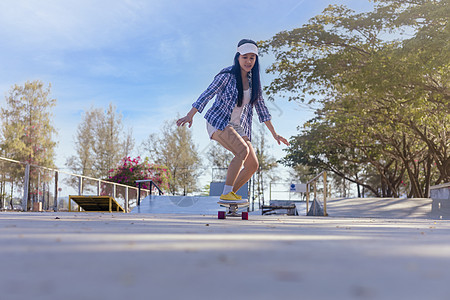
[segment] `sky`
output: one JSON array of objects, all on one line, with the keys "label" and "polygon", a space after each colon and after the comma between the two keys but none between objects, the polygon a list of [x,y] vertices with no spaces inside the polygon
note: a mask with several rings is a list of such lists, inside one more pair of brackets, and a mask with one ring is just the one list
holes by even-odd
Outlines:
[{"label": "sky", "polygon": [[[57,131],[56,167],[66,171],[65,161],[68,157],[75,154],[75,135],[83,113],[93,107],[106,109],[111,102],[123,117],[124,130],[132,129],[136,144],[135,156],[142,155],[137,150],[150,133],[158,133],[166,120],[173,120],[189,111],[192,104],[211,82],[213,78],[222,68],[232,65],[238,41],[244,37],[257,41],[269,39],[279,32],[300,27],[330,4],[342,4],[358,12],[368,10],[374,5],[367,0],[262,0],[258,1],[216,0],[48,0],[1,0],[0,5],[0,106],[4,107],[6,94],[14,84],[23,85],[26,81],[39,80],[51,85],[51,97],[57,99],[57,105],[53,109],[54,120],[53,125]],[[313,109],[276,97],[274,102],[265,101],[272,115],[272,123],[279,134],[287,138],[297,134],[297,128],[314,115]],[[206,134],[204,113],[195,116],[192,128],[193,138],[200,153],[205,153],[212,143]],[[268,55],[260,57],[262,85],[269,85],[272,77],[263,71],[273,62]],[[279,146],[266,129],[272,155],[278,160],[284,156],[283,146]],[[207,182],[212,174],[206,169],[202,180]],[[254,122],[253,131],[259,125]]]}]

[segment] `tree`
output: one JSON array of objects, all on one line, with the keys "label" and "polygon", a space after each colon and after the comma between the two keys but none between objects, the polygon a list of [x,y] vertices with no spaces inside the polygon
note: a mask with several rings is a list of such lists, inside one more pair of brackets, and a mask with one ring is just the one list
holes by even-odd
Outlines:
[{"label": "tree", "polygon": [[[11,89],[6,97],[6,107],[1,108],[2,113],[1,118],[2,125],[1,132],[2,137],[0,146],[2,155],[12,159],[31,164],[48,167],[54,167],[54,151],[57,144],[54,139],[57,132],[52,124],[52,114],[51,110],[56,104],[56,99],[50,98],[51,84],[45,87],[43,82],[38,80],[34,81],[27,81],[23,86],[15,85]],[[32,197],[37,197],[36,192],[38,188],[38,169],[32,168],[30,174],[30,192]],[[24,175],[24,170],[23,166],[12,167],[9,173],[12,181],[15,182]],[[41,177],[39,181],[44,182],[49,179]],[[28,206],[31,205],[29,201]]]},{"label": "tree", "polygon": [[75,149],[77,154],[68,158],[66,164],[74,172],[83,175],[96,178],[107,178],[111,169],[115,168],[122,158],[128,157],[134,146],[134,140],[130,129],[127,134],[123,131],[122,116],[116,112],[116,107],[110,104],[106,111],[99,108],[93,108],[83,113],[82,120],[78,126],[77,134],[75,138]]},{"label": "tree", "polygon": [[6,108],[2,108],[2,125],[1,132],[3,137],[1,145],[3,155],[13,159],[43,166],[54,167],[54,149],[57,143],[53,139],[56,134],[56,130],[51,123],[52,114],[50,110],[56,105],[56,99],[49,99],[51,84],[46,89],[41,81],[37,80],[32,82],[28,81],[22,86],[16,85],[9,91],[9,95],[6,98]]},{"label": "tree", "polygon": [[107,172],[116,166],[119,161],[124,157],[124,139],[122,120],[121,122],[122,116],[116,113],[116,109],[111,103],[108,108],[102,116],[96,120],[97,122],[95,129],[95,135],[96,140],[93,144],[93,151],[95,154],[94,169],[99,173],[98,177],[106,177]]},{"label": "tree", "polygon": [[297,182],[306,183],[313,178],[319,173],[316,169],[307,165],[301,164],[295,164],[297,165],[293,165],[289,171],[289,178],[294,178]]},{"label": "tree", "polygon": [[[267,70],[279,75],[266,90],[271,94],[289,94],[289,100],[304,101],[310,97],[310,102],[320,103],[322,107],[317,112],[317,117],[306,124],[305,131],[294,143],[298,148],[291,147],[284,163],[306,163],[313,166],[321,166],[370,189],[374,194],[399,196],[406,181],[409,186],[409,196],[420,197],[427,196],[430,184],[450,181],[450,158],[448,137],[450,128],[449,55],[450,34],[448,20],[450,10],[448,1],[417,0],[413,1],[399,1],[379,0],[373,12],[356,14],[343,6],[329,6],[322,14],[311,19],[309,23],[300,28],[279,33],[270,40],[261,43],[262,52],[274,52],[277,61]],[[365,182],[363,174],[369,170],[378,172],[380,179],[378,187]],[[413,37],[401,38],[402,32],[408,32]]]},{"label": "tree", "polygon": [[133,151],[135,144],[135,140],[133,136],[133,132],[132,128],[129,128],[125,139],[123,143],[124,148],[123,157],[129,157]]},{"label": "tree", "polygon": [[83,113],[82,120],[78,126],[74,146],[77,155],[68,158],[66,164],[75,173],[86,176],[92,177],[96,177],[98,173],[94,169],[93,167],[95,159],[95,154],[92,145],[94,144],[95,138],[96,121],[102,117],[102,111],[99,109],[92,109]]},{"label": "tree", "polygon": [[192,139],[192,133],[187,127],[177,127],[175,121],[166,121],[161,130],[161,135],[152,134],[143,142],[142,146],[149,156],[149,160],[157,164],[167,166],[172,175],[172,179],[170,183],[170,192],[174,195],[178,193],[185,195],[198,190],[198,177],[200,174],[199,170],[201,165],[198,153],[195,145]]},{"label": "tree", "polygon": [[[125,157],[117,167],[109,171],[108,181],[114,182],[127,185],[134,187],[136,186],[136,180],[141,180],[150,179],[162,190],[168,191],[171,178],[170,172],[166,167],[149,163],[147,158],[142,161],[140,157],[132,159],[129,157]],[[150,188],[146,183],[141,186],[145,189],[149,189]]]}]

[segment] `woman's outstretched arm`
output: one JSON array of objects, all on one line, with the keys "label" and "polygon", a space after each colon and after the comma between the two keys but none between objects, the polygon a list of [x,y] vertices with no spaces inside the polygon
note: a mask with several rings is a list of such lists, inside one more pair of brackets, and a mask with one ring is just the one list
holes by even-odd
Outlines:
[{"label": "woman's outstretched arm", "polygon": [[264,122],[267,127],[272,134],[274,138],[278,143],[278,144],[282,143],[288,146],[289,146],[289,142],[283,137],[277,134],[273,126],[273,125],[270,120],[265,122]]}]

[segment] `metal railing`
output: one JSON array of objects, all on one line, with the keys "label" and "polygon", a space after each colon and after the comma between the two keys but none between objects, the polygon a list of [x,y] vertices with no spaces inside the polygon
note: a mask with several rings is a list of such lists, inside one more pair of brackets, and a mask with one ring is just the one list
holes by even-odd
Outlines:
[{"label": "metal railing", "polygon": [[322,171],[322,172],[307,182],[306,187],[306,211],[308,214],[309,208],[309,203],[311,190],[311,186],[312,184],[314,197],[313,199],[317,199],[318,192],[317,185],[318,181],[323,178],[323,210],[324,216],[328,216],[327,211],[327,192],[328,194],[327,187],[327,175],[326,171]]},{"label": "metal railing", "polygon": [[[68,208],[69,195],[84,195],[111,196],[129,212],[131,208],[137,204],[139,188],[133,187],[96,178],[65,172],[57,169],[49,168],[1,157],[0,158],[0,209],[5,209],[9,206],[10,209],[19,209],[26,211],[33,209],[33,203],[41,203],[43,209],[56,211]],[[141,189],[142,196],[147,197],[151,192],[151,190],[145,189]]]},{"label": "metal railing", "polygon": [[156,188],[159,193],[159,195],[163,195],[164,194],[162,190],[159,188],[157,184],[152,181],[154,180],[149,179],[145,179],[143,180],[138,180],[134,181],[138,184],[138,194],[137,203],[138,207],[140,204],[141,194],[142,184],[147,183],[150,185],[149,189],[147,190],[150,190],[150,195],[153,188],[153,187]]}]

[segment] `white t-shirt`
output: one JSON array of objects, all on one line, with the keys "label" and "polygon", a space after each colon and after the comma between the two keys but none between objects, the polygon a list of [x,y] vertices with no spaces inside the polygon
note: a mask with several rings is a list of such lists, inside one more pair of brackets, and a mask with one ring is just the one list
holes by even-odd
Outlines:
[{"label": "white t-shirt", "polygon": [[242,112],[245,105],[247,105],[250,101],[251,94],[250,91],[252,90],[248,89],[243,91],[243,98],[242,105],[241,107],[235,106],[232,112],[230,122],[231,123],[238,125],[240,125],[240,121]]}]

